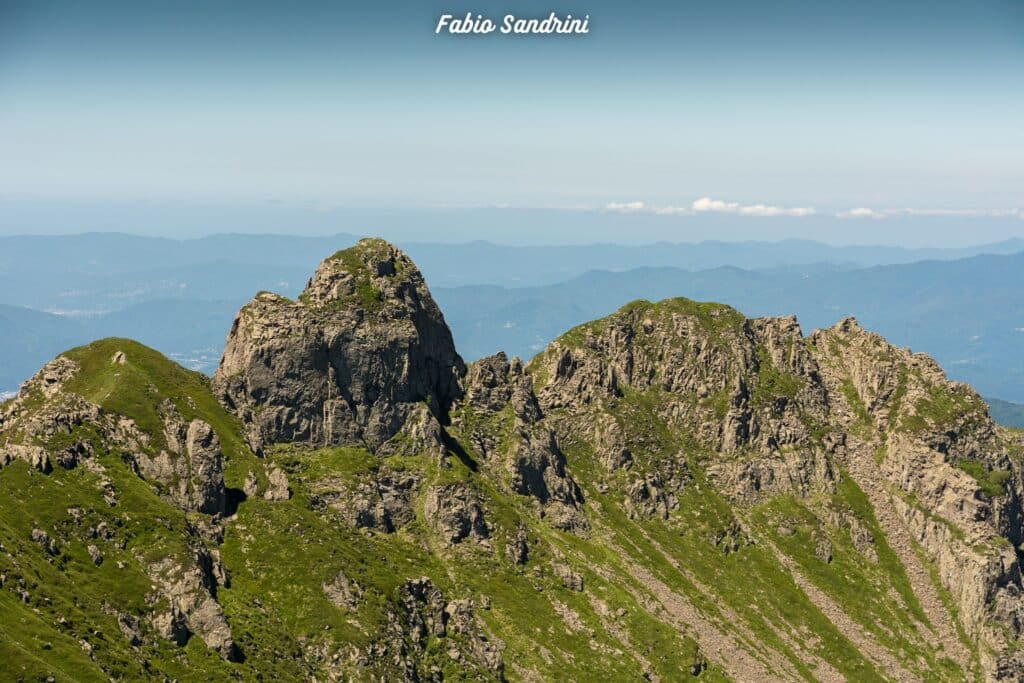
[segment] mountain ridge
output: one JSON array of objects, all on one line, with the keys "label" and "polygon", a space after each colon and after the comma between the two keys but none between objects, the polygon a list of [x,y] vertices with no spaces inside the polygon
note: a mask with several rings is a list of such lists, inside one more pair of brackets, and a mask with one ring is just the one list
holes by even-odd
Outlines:
[{"label": "mountain ridge", "polygon": [[894,347],[848,318],[805,336],[793,317],[749,319],[726,305],[679,299],[632,302],[606,317],[570,329],[527,363],[498,353],[464,366],[419,271],[403,253],[381,241],[365,241],[324,260],[299,301],[261,292],[237,315],[219,372],[210,381],[133,342],[110,338],[60,355],[0,407],[1,608],[11,615],[0,649],[28,675],[67,677],[69,666],[88,679],[202,676],[440,679],[859,680],[1014,680],[1024,672],[1019,646],[1024,610],[1018,556],[1022,535],[1024,435],[993,425],[983,400],[966,385],[949,381],[931,358]]}]

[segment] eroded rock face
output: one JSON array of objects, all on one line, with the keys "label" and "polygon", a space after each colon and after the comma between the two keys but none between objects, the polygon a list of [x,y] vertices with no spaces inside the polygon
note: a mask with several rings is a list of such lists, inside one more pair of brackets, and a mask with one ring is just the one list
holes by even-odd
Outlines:
[{"label": "eroded rock face", "polygon": [[455,408],[460,414],[458,425],[469,442],[488,462],[488,467],[505,470],[507,479],[514,493],[531,497],[536,501],[541,514],[556,528],[581,532],[589,527],[582,509],[584,501],[581,489],[567,471],[565,457],[560,449],[555,432],[544,423],[542,410],[533,389],[532,380],[517,357],[509,361],[503,352],[476,362],[471,365],[465,381],[464,400]]},{"label": "eroded rock face", "polygon": [[225,502],[225,491],[220,441],[210,425],[203,421],[197,419],[190,422],[186,436],[186,449],[190,461],[191,504],[197,511],[209,514],[218,514],[224,512]]},{"label": "eroded rock face", "polygon": [[559,448],[554,432],[545,428],[519,430],[512,455],[507,464],[513,489],[516,493],[533,497],[539,502],[545,515],[554,527],[569,530],[580,530],[588,528],[588,524],[580,509],[583,503],[583,496],[579,487],[566,471],[565,458]]},{"label": "eroded rock face", "polygon": [[216,651],[228,661],[240,661],[241,654],[234,642],[232,634],[216,595],[219,576],[224,577],[223,567],[219,567],[219,559],[201,546],[190,562],[181,565],[169,557],[150,565],[149,572],[167,606],[165,610],[156,612],[152,619],[154,628],[165,638],[180,646],[184,646],[193,633],[201,637],[208,647]]},{"label": "eroded rock face", "polygon": [[[172,402],[166,399],[159,405],[164,427],[162,432],[167,446],[155,452],[145,448],[134,448],[132,456],[141,477],[158,484],[180,508],[209,514],[220,514],[224,512],[226,496],[223,474],[223,461],[219,437],[209,424],[199,419],[186,423]],[[126,441],[137,442],[146,438],[133,425],[124,424],[119,427]]]},{"label": "eroded rock face", "polygon": [[387,533],[393,532],[414,519],[413,498],[422,477],[418,473],[383,471],[354,482],[336,477],[328,477],[312,483],[311,488],[313,492],[311,503],[315,509],[328,509],[336,511],[348,523],[358,528],[366,528]]},{"label": "eroded rock face", "polygon": [[[223,514],[226,494],[223,478],[223,461],[219,437],[209,424],[201,420],[185,421],[172,401],[165,399],[156,406],[162,423],[163,442],[138,428],[134,421],[123,416],[107,413],[75,392],[65,391],[65,385],[79,370],[77,363],[61,355],[24,384],[16,399],[5,404],[0,420],[0,467],[19,457],[41,472],[51,472],[54,462],[67,469],[92,462],[97,438],[106,447],[119,449],[138,475],[155,484],[162,493],[182,509],[210,514]],[[121,365],[131,362],[123,352],[118,352],[110,362]],[[112,484],[105,480],[110,489],[107,503],[116,504]]]},{"label": "eroded rock face", "polygon": [[[713,455],[699,464],[714,487],[738,505],[777,495],[809,496],[834,491],[841,476],[850,476],[871,498],[876,516],[894,524],[885,533],[904,534],[922,547],[936,566],[944,586],[953,594],[966,631],[979,643],[984,668],[993,677],[1015,680],[1024,674],[1015,642],[1022,634],[1024,603],[1017,547],[1024,538],[1024,481],[1019,463],[1020,445],[992,424],[982,400],[968,386],[948,381],[932,358],[894,347],[849,319],[804,338],[794,318],[745,319],[727,307],[672,299],[658,304],[637,302],[600,321],[580,326],[553,343],[529,365],[546,425],[553,425],[559,441],[584,442],[608,472],[629,471],[620,492],[627,513],[638,518],[669,517],[674,503],[673,489],[686,480],[687,451],[679,451],[678,435],[685,435],[694,448]],[[847,530],[855,550],[872,562],[878,562],[874,536],[860,521],[823,511],[829,525]],[[826,534],[816,534],[811,549],[821,562],[831,563],[834,549]],[[728,553],[736,549],[739,536],[727,533],[713,541]],[[665,466],[683,464],[683,477],[673,481]],[[916,562],[907,539],[903,562]]]},{"label": "eroded rock face", "polygon": [[503,644],[488,637],[475,615],[473,601],[466,599],[448,600],[427,576],[407,580],[399,592],[399,611],[393,614],[389,629],[392,635],[390,649],[398,653],[400,658],[410,662],[406,672],[408,680],[419,680],[413,664],[423,650],[429,637],[439,638],[447,645],[450,658],[456,660],[465,657],[477,667],[489,672],[500,680],[503,676],[504,664],[502,656]]},{"label": "eroded rock face", "polygon": [[349,579],[343,571],[339,571],[330,582],[324,583],[322,587],[325,595],[331,603],[340,608],[348,610],[353,610],[357,607],[363,596],[363,589],[358,583]]},{"label": "eroded rock face", "polygon": [[479,498],[470,486],[462,484],[448,484],[431,487],[427,492],[424,503],[424,515],[435,532],[449,545],[454,545],[466,539],[471,539],[478,542],[488,538],[490,533]]},{"label": "eroded rock face", "polygon": [[[1024,661],[1014,643],[1024,634],[1022,580],[1016,547],[1021,541],[1023,480],[1009,453],[1019,449],[1012,436],[995,427],[980,396],[964,384],[949,381],[932,358],[892,346],[878,335],[866,331],[851,317],[828,329],[814,332],[807,341],[816,350],[822,379],[829,396],[831,421],[843,435],[836,451],[860,486],[902,526],[934,562],[942,582],[954,597],[962,628],[979,643],[983,667],[992,680],[1020,680],[1024,673]],[[873,553],[871,535],[851,527],[851,538],[868,557]]]},{"label": "eroded rock face", "polygon": [[44,473],[52,470],[54,463],[70,469],[92,454],[92,444],[86,439],[63,439],[69,442],[58,448],[47,449],[41,445],[71,435],[79,426],[104,422],[100,409],[80,396],[63,391],[64,385],[79,369],[77,363],[65,357],[58,357],[46,365],[35,375],[22,385],[15,399],[4,404],[0,412],[0,467],[16,459],[24,460],[33,468]]},{"label": "eroded rock face", "polygon": [[224,354],[212,386],[223,402],[250,426],[250,440],[258,449],[263,443],[296,442],[312,445],[364,445],[374,452],[399,433],[419,404],[425,403],[434,417],[443,422],[451,403],[460,396],[459,379],[466,369],[455,348],[449,331],[417,268],[404,253],[380,240],[366,240],[322,262],[297,302],[267,293],[260,294],[240,311],[231,328]]},{"label": "eroded rock face", "polygon": [[[655,305],[643,301],[630,305],[601,321],[580,327],[554,342],[531,363],[532,374],[544,381],[538,395],[542,409],[578,416],[564,420],[563,425],[591,443],[609,471],[630,466],[639,453],[653,453],[666,446],[657,442],[654,430],[643,428],[653,417],[673,431],[691,434],[706,448],[721,453],[752,453],[759,457],[724,463],[713,474],[720,485],[738,497],[777,491],[828,489],[833,483],[827,460],[827,443],[811,450],[805,447],[816,442],[814,428],[828,420],[828,398],[813,357],[794,318],[747,320],[728,307],[675,299]],[[632,434],[625,434],[623,424],[633,425]],[[618,413],[618,421],[610,419],[608,412]],[[630,397],[645,395],[644,402]]]}]

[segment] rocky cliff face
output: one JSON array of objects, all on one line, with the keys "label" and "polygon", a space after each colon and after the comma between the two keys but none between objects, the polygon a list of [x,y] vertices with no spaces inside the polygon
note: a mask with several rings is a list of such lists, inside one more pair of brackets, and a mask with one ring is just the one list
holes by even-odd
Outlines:
[{"label": "rocky cliff face", "polygon": [[131,342],[112,339],[69,352],[44,368],[15,399],[0,408],[0,608],[10,612],[12,655],[23,677],[52,675],[41,641],[80,669],[103,678],[241,678],[333,680],[786,680],[1005,681],[1024,679],[1024,600],[1019,554],[1024,535],[1024,436],[994,425],[971,388],[949,381],[931,358],[894,347],[849,319],[805,336],[794,318],[747,319],[727,306],[677,299],[629,304],[606,318],[570,330],[527,364],[499,353],[464,366],[420,275],[408,258],[386,243],[369,239],[324,261],[297,302],[264,292],[238,313],[217,375],[210,384]]},{"label": "rocky cliff face", "polygon": [[[459,379],[466,369],[455,348],[449,331],[417,268],[404,254],[381,240],[366,240],[323,261],[297,302],[263,292],[238,313],[229,333],[225,353],[214,377],[213,390],[248,426],[251,443],[257,451],[267,444],[290,442],[313,446],[364,445],[375,452],[406,429],[423,431],[422,424],[407,424],[412,416],[420,423],[442,418],[459,394]],[[429,414],[419,413],[417,405],[426,404]]]},{"label": "rocky cliff face", "polygon": [[[833,493],[845,476],[867,493],[891,545],[905,566],[942,644],[961,658],[967,652],[955,633],[958,627],[978,644],[978,654],[989,677],[1015,679],[1024,675],[1024,661],[1017,648],[1024,611],[1019,563],[1021,522],[1020,438],[993,425],[982,399],[966,385],[948,381],[931,358],[894,347],[848,318],[805,339],[793,318],[745,320],[726,307],[679,300],[632,304],[607,319],[578,328],[557,341],[530,364],[543,411],[553,413],[561,431],[590,443],[608,471],[624,468],[637,472],[625,489],[627,507],[642,514],[667,516],[686,477],[677,466],[688,461],[686,450],[717,454],[703,465],[707,477],[736,505],[745,507],[766,497],[791,495],[813,500],[816,492]],[[852,526],[851,538],[866,549],[873,542]],[[816,556],[830,558],[831,550],[816,543]],[[953,605],[955,618],[939,605],[941,596]],[[685,435],[682,451],[674,451],[676,435]],[[668,437],[658,435],[658,425],[668,426]],[[648,451],[642,463],[633,453]],[[937,582],[924,579],[930,569]]]}]

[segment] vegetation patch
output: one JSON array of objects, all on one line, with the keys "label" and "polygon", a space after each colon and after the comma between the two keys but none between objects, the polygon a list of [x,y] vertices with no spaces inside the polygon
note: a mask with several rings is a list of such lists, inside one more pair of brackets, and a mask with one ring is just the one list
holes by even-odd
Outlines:
[{"label": "vegetation patch", "polygon": [[988,470],[981,461],[960,458],[955,461],[955,466],[973,477],[978,484],[979,489],[990,498],[994,498],[1005,493],[1005,485],[1012,473],[1007,470]]}]

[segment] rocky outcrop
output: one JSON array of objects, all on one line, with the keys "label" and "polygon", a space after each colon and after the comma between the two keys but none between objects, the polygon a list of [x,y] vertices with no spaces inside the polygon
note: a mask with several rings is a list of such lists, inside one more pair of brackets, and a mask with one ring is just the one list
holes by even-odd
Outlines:
[{"label": "rocky outcrop", "polygon": [[219,438],[210,425],[201,420],[197,419],[190,422],[186,435],[186,447],[190,468],[189,478],[190,482],[190,504],[197,511],[209,514],[222,514],[225,506],[225,492],[222,456]]},{"label": "rocky outcrop", "polygon": [[332,510],[338,513],[345,522],[357,528],[366,528],[387,533],[391,533],[413,520],[415,516],[413,501],[422,478],[418,473],[386,470],[353,481],[339,477],[327,477],[311,483],[312,496],[310,501],[313,508],[319,510]]},{"label": "rocky outcrop", "polygon": [[502,657],[503,644],[488,637],[475,615],[473,601],[466,599],[448,601],[428,577],[407,580],[400,590],[398,598],[399,610],[393,613],[389,628],[391,635],[392,649],[397,651],[400,659],[406,662],[406,680],[418,680],[414,663],[431,637],[440,639],[446,645],[448,658],[460,663],[462,668],[478,668],[499,679],[503,677],[504,663]]},{"label": "rocky outcrop", "polygon": [[357,608],[363,596],[363,589],[358,583],[349,579],[343,571],[339,571],[330,582],[324,583],[322,587],[325,595],[331,603],[340,608],[348,610],[353,610]]},{"label": "rocky outcrop", "polygon": [[196,548],[194,556],[184,563],[180,563],[172,558],[165,558],[150,565],[149,573],[166,607],[154,613],[153,626],[161,636],[180,646],[185,645],[192,634],[199,635],[208,646],[229,661],[240,661],[241,654],[234,642],[230,628],[225,618],[223,610],[216,597],[219,577],[225,576],[223,568],[219,566],[219,559],[204,548]]},{"label": "rocky outcrop", "polygon": [[532,497],[538,502],[543,514],[552,526],[566,530],[579,531],[588,528],[588,523],[582,511],[583,496],[579,487],[566,471],[565,458],[559,448],[554,432],[544,428],[521,428],[514,438],[511,456],[508,461],[508,470],[513,491],[518,494]]},{"label": "rocky outcrop", "polygon": [[[897,518],[900,532],[920,544],[954,598],[965,629],[979,645],[985,671],[1010,680],[1022,674],[1014,644],[1022,634],[1024,603],[1016,548],[1023,539],[1020,451],[991,422],[981,399],[966,386],[948,381],[930,357],[895,348],[849,319],[804,338],[794,318],[745,319],[727,307],[672,299],[658,304],[637,301],[605,319],[579,327],[554,342],[529,365],[546,423],[555,424],[559,439],[585,442],[608,472],[635,471],[621,486],[625,511],[634,518],[668,518],[675,503],[664,465],[689,462],[686,451],[679,452],[675,434],[693,438],[695,447],[718,456],[701,464],[710,482],[737,504],[782,495],[808,496],[835,490],[840,466],[848,469],[861,488],[869,491],[880,519]],[[878,562],[873,535],[858,519],[830,519],[831,525],[846,529],[855,549],[869,561]],[[823,533],[815,536],[813,552],[824,564],[833,561],[833,542]],[[728,553],[743,545],[728,533],[713,540]],[[900,550],[903,562],[917,562],[910,542]],[[954,634],[946,638],[951,651],[958,647]],[[919,582],[920,591],[935,590]]]},{"label": "rocky outcrop", "polygon": [[835,481],[828,460],[833,444],[817,432],[828,420],[828,397],[811,350],[807,348],[794,318],[747,320],[729,307],[672,299],[658,304],[635,302],[603,320],[590,323],[563,335],[530,363],[542,409],[568,416],[558,424],[567,433],[589,442],[608,470],[630,467],[643,455],[644,468],[665,457],[679,461],[672,445],[659,439],[654,424],[659,422],[672,432],[692,435],[703,448],[724,454],[743,453],[743,459],[716,462],[708,473],[737,500],[768,493],[830,489]]},{"label": "rocky outcrop", "polygon": [[478,543],[488,538],[490,534],[478,496],[467,484],[447,484],[431,487],[426,494],[424,504],[424,515],[431,527],[443,540],[448,545],[453,545],[470,538]]},{"label": "rocky outcrop", "polygon": [[78,364],[66,357],[58,357],[46,365],[35,375],[23,384],[15,398],[0,407],[0,468],[18,458],[24,460],[33,468],[44,473],[50,471],[55,463],[67,469],[74,468],[83,458],[91,456],[94,445],[87,439],[73,437],[81,425],[104,423],[100,408],[78,395],[64,391],[64,384],[78,372]]},{"label": "rocky outcrop", "polygon": [[507,480],[512,492],[535,499],[540,512],[553,527],[580,532],[589,526],[582,509],[584,502],[581,489],[567,471],[565,457],[561,451],[554,431],[544,422],[542,411],[533,390],[533,383],[519,359],[508,360],[504,353],[500,353],[471,364],[465,381],[464,400],[455,407],[455,423],[471,446],[487,460],[487,465],[503,480]]},{"label": "rocky outcrop", "polygon": [[444,422],[451,403],[459,397],[459,379],[466,371],[449,331],[418,270],[405,254],[381,240],[366,240],[323,261],[296,302],[268,293],[261,293],[238,313],[228,337],[225,352],[212,383],[221,400],[250,426],[250,440],[257,449],[264,444],[287,442],[314,445],[363,445],[375,452],[400,432],[422,403],[439,422]]},{"label": "rocky outcrop", "polygon": [[[954,598],[962,627],[978,644],[985,672],[991,680],[1018,680],[1024,676],[1024,660],[1015,643],[1024,633],[1024,596],[1017,546],[1021,535],[1021,502],[1024,489],[1018,468],[1011,465],[1012,440],[992,424],[983,401],[966,385],[949,381],[932,358],[892,346],[879,336],[866,331],[851,317],[829,329],[817,331],[808,338],[808,345],[816,350],[823,383],[829,395],[832,422],[844,435],[838,452],[852,475],[875,502],[880,518],[892,520],[927,553],[945,587]],[[861,531],[859,543],[871,552]]]},{"label": "rocky outcrop", "polygon": [[[19,457],[39,471],[50,472],[53,461],[68,470],[93,457],[97,442],[107,449],[120,449],[137,474],[156,485],[160,491],[182,509],[218,515],[224,511],[226,492],[223,477],[223,459],[218,435],[208,423],[199,419],[185,422],[172,400],[164,398],[157,407],[162,426],[161,433],[155,435],[143,432],[131,418],[106,412],[77,393],[65,390],[65,385],[79,370],[78,364],[61,355],[24,384],[17,398],[4,405],[0,420],[0,467]],[[130,361],[122,351],[111,362],[122,366]]]},{"label": "rocky outcrop", "polygon": [[[133,457],[139,472],[144,478],[157,484],[180,508],[209,514],[220,514],[224,512],[226,496],[223,474],[223,460],[219,437],[209,424],[199,419],[186,423],[172,402],[166,399],[160,405],[166,447],[154,452],[150,449],[136,447]],[[125,439],[134,443],[146,440],[147,436],[138,432],[134,425],[125,424],[120,427]]]},{"label": "rocky outcrop", "polygon": [[268,470],[268,483],[263,495],[264,499],[270,501],[279,501],[288,500],[292,494],[287,476],[279,467],[271,466]]}]

